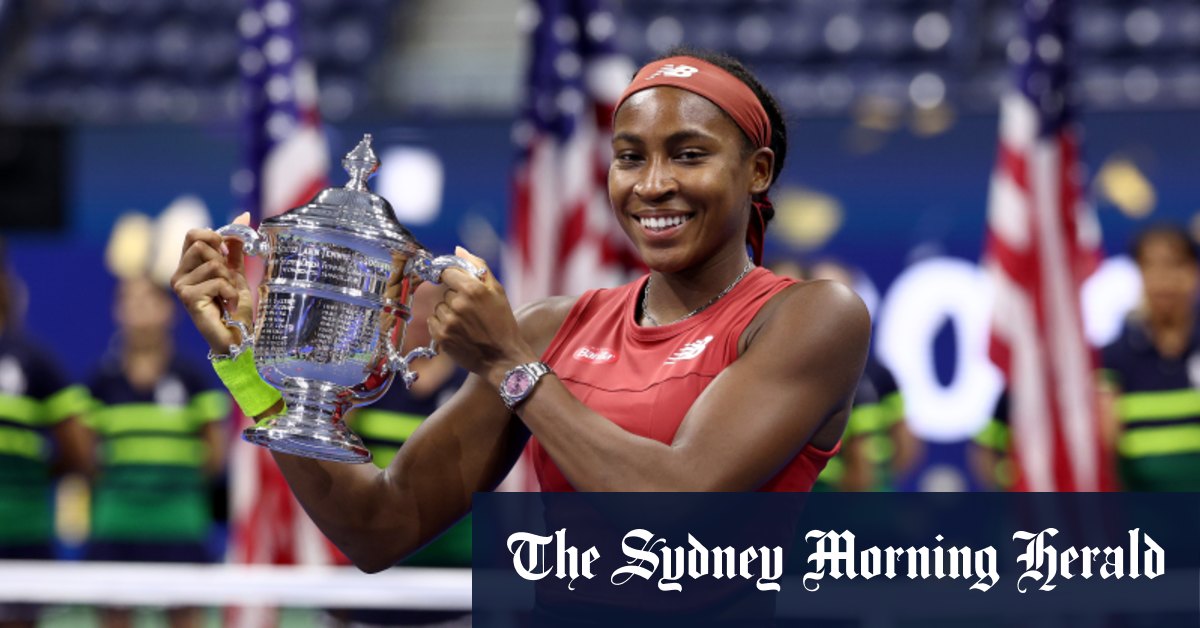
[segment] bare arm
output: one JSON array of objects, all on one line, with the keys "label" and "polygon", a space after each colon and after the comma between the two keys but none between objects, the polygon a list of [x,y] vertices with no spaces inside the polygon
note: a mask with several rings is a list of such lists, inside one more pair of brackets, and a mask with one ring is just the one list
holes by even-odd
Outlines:
[{"label": "bare arm", "polygon": [[204,472],[207,476],[215,476],[220,473],[225,464],[227,440],[226,436],[225,425],[223,421],[214,421],[201,426],[201,437],[206,445],[204,462],[202,467]]},{"label": "bare arm", "polygon": [[923,443],[914,435],[907,425],[906,420],[902,418],[888,430],[895,452],[890,464],[892,472],[901,476],[912,470],[924,453]]},{"label": "bare arm", "polygon": [[1121,396],[1121,389],[1118,384],[1100,376],[1097,386],[1097,404],[1100,417],[1100,434],[1108,455],[1114,456],[1123,428],[1118,409],[1118,402]]},{"label": "bare arm", "polygon": [[[385,471],[372,466],[328,463],[278,453],[274,456],[295,494],[318,527],[361,568],[371,572],[389,567],[446,530],[469,512],[473,493],[493,490],[511,469],[529,436],[528,430],[502,405],[495,387],[472,374],[457,393],[417,428]],[[541,352],[546,348],[574,299],[553,299],[526,308],[517,314],[522,337]]]},{"label": "bare arm", "polygon": [[437,536],[469,511],[473,492],[492,490],[513,465],[528,435],[518,422],[512,420],[494,392],[473,376],[448,403],[426,420],[406,442],[388,468],[382,471],[371,465],[354,465],[324,462],[279,453],[273,454],[289,485],[312,520],[359,568],[372,573],[387,568]]},{"label": "bare arm", "polygon": [[1006,490],[1007,487],[1003,486],[1000,481],[1000,468],[1006,457],[995,450],[976,443],[970,443],[967,450],[969,467],[977,481],[988,491],[997,491]]},{"label": "bare arm", "polygon": [[55,461],[54,470],[56,474],[78,473],[90,478],[95,474],[94,438],[90,430],[77,417],[70,417],[55,424],[52,429],[54,438],[58,448],[58,455]]},{"label": "bare arm", "polygon": [[[840,436],[866,356],[871,325],[864,305],[850,290],[832,282],[820,281],[790,287],[759,314],[760,329],[740,358],[719,374],[696,400],[670,445],[634,435],[586,407],[557,379],[549,375],[518,409],[521,419],[537,437],[577,490],[698,491],[754,490],[768,480],[809,442],[826,449],[834,446]],[[465,274],[449,271],[446,279],[452,290],[429,325],[439,343],[462,364],[496,387],[509,367],[537,359],[538,354],[518,341],[501,314],[507,302],[502,287],[489,276],[484,283],[472,282]]]},{"label": "bare arm", "polygon": [[874,467],[868,455],[868,435],[859,435],[843,442],[841,453],[845,469],[840,488],[844,492],[861,492],[871,490],[874,484]]},{"label": "bare arm", "polygon": [[[274,455],[289,484],[310,517],[335,544],[365,572],[386,569],[449,527],[469,510],[473,492],[493,489],[510,469],[529,434],[500,402],[496,389],[472,375],[454,397],[421,425],[385,471],[372,466],[331,463],[281,454]],[[221,301],[246,323],[250,322],[249,291],[244,275],[239,244],[227,240],[229,260],[220,252],[221,238],[209,230],[194,230],[188,234],[173,285],[196,326],[215,351],[223,351],[237,339],[220,322]],[[548,345],[571,302],[554,299],[521,312],[520,336],[531,347]]]}]

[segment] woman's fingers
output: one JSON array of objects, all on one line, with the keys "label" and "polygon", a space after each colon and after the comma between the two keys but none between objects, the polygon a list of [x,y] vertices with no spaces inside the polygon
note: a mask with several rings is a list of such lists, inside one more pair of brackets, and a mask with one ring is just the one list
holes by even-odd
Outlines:
[{"label": "woman's fingers", "polygon": [[172,288],[186,308],[198,330],[214,350],[222,350],[242,340],[224,324],[222,318],[223,311],[247,324],[250,316],[248,293],[249,289],[242,265],[242,251],[240,241],[224,238],[210,229],[193,229],[187,233],[180,261],[172,278]]},{"label": "woman's fingers", "polygon": [[[227,266],[236,274],[244,274],[245,270],[244,264],[243,243],[236,238],[219,236],[215,231],[207,229],[192,229],[186,236],[177,275],[186,274],[196,267],[206,262],[217,260]],[[239,222],[244,218],[239,217]]]},{"label": "woman's fingers", "polygon": [[198,228],[192,228],[186,234],[181,253],[185,255],[194,244],[198,242],[205,242],[215,250],[219,250],[223,239],[214,231],[210,229]]},{"label": "woman's fingers", "polygon": [[[223,239],[211,230],[192,230],[188,235],[183,255],[172,281],[172,287],[189,311],[198,313],[203,312],[206,305],[204,301],[220,296],[231,311],[236,311],[240,302],[239,290],[247,286],[244,277],[229,265],[226,259],[217,247],[221,245]],[[194,287],[214,280],[220,281],[223,285],[221,290],[198,290]]]},{"label": "woman's fingers", "polygon": [[237,311],[239,302],[238,285],[234,280],[234,276],[221,261],[210,261],[202,264],[174,282],[175,293],[188,309],[192,311],[202,311],[205,304],[195,302],[199,300],[210,299],[216,297],[216,293],[209,291],[196,291],[196,287],[202,285],[208,285],[212,282],[216,281],[229,288],[220,295],[225,300],[231,310]]},{"label": "woman's fingers", "polygon": [[[216,273],[229,279],[240,289],[248,289],[248,283],[245,278],[241,241],[234,238],[223,238],[210,230],[192,230],[186,239],[183,254],[172,281],[173,286],[182,282],[194,283],[204,279],[208,273]],[[198,270],[204,271],[198,276],[193,274]]]},{"label": "woman's fingers", "polygon": [[426,324],[432,338],[439,343],[444,342],[446,338],[445,329],[445,325],[439,314],[439,309],[446,305],[443,303],[439,303],[428,318]]},{"label": "woman's fingers", "polygon": [[230,309],[235,309],[238,296],[237,290],[231,282],[223,278],[211,278],[197,283],[193,283],[183,287],[180,296],[190,311],[197,311],[220,298],[229,304]]},{"label": "woman's fingers", "polygon": [[[245,274],[244,250],[244,246],[242,241],[236,238],[228,237],[223,240],[224,253],[229,265],[235,272]],[[233,224],[250,226],[250,212],[244,212],[233,221]]]},{"label": "woman's fingers", "polygon": [[[202,311],[205,305],[204,300],[219,296],[224,300],[225,306],[232,312],[236,312],[240,302],[239,286],[230,275],[229,270],[209,262],[190,273],[177,283],[175,290],[180,299],[189,310],[196,312]],[[219,294],[211,290],[198,291],[193,288],[203,285],[210,285],[214,282],[219,282],[223,287]]]},{"label": "woman's fingers", "polygon": [[483,272],[480,278],[485,278],[491,275],[490,270],[485,260],[471,253],[463,247],[457,246],[454,254],[470,263]]},{"label": "woman's fingers", "polygon": [[443,302],[448,306],[451,311],[464,313],[469,312],[472,308],[472,301],[473,297],[470,293],[466,293],[453,290],[449,290],[446,295]]},{"label": "woman's fingers", "polygon": [[[214,261],[224,265],[226,260],[219,249],[221,242],[219,235],[214,238],[204,237],[192,238],[190,232],[173,280],[174,282],[206,263]],[[214,237],[216,232],[208,231]]]},{"label": "woman's fingers", "polygon": [[456,314],[453,308],[444,300],[436,305],[432,314],[431,319],[436,319],[440,324],[443,329],[455,319]]},{"label": "woman's fingers", "polygon": [[177,292],[182,288],[215,278],[220,278],[235,286],[235,273],[231,271],[220,257],[214,257],[190,266],[190,270],[184,270],[183,264],[173,282]]},{"label": "woman's fingers", "polygon": [[198,330],[213,350],[222,350],[243,340],[223,322],[221,299],[229,301],[237,299],[237,291],[227,279],[213,278],[202,282],[185,286],[180,289],[179,295]]}]

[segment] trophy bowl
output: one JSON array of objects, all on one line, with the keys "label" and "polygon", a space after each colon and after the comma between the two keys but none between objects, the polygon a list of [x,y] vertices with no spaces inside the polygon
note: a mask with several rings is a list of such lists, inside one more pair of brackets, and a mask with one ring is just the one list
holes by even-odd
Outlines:
[{"label": "trophy bowl", "polygon": [[245,225],[230,225],[217,230],[220,235],[241,239],[246,254],[266,257],[253,334],[226,315],[226,324],[239,329],[244,343],[253,345],[256,368],[264,380],[279,390],[287,407],[283,413],[266,418],[243,432],[243,439],[275,451],[330,461],[361,463],[371,461],[371,454],[343,421],[347,411],[381,398],[397,373],[409,387],[417,378],[408,366],[413,359],[437,355],[433,346],[417,348],[403,356],[400,351],[411,314],[412,293],[421,281],[439,282],[443,271],[454,266],[479,277],[481,271],[455,255],[434,257],[399,223],[387,201],[369,191],[367,181],[378,167],[369,134],[342,160],[351,180],[343,187],[326,188],[307,204],[263,221],[257,231]]}]

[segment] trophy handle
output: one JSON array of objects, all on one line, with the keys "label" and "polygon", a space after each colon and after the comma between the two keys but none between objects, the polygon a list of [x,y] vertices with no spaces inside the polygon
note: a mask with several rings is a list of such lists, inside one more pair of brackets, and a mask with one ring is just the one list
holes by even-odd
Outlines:
[{"label": "trophy handle", "polygon": [[[266,240],[255,230],[248,225],[236,224],[230,224],[216,230],[217,234],[223,237],[230,237],[240,240],[243,244],[243,253],[248,255],[257,256],[268,254],[269,246]],[[237,330],[242,338],[242,345],[230,347],[230,355],[235,355],[252,346],[254,342],[254,338],[245,324],[232,318],[227,310],[222,307],[222,321],[226,326]]]},{"label": "trophy handle", "polygon": [[216,230],[217,234],[223,237],[231,237],[240,240],[243,244],[243,252],[248,255],[255,256],[260,256],[268,254],[269,250],[269,246],[266,240],[255,230],[248,225],[236,224],[230,224]]},{"label": "trophy handle", "polygon": [[437,354],[435,343],[431,342],[429,346],[415,348],[406,355],[402,355],[392,347],[389,358],[389,368],[398,373],[404,383],[406,389],[410,388],[417,380],[420,374],[410,369],[411,362],[418,358],[434,358]]},{"label": "trophy handle", "polygon": [[414,274],[424,281],[428,281],[435,284],[441,283],[442,273],[449,268],[458,268],[478,279],[482,278],[484,271],[473,264],[462,258],[452,255],[434,257],[423,251],[409,260],[406,274]]},{"label": "trophy handle", "polygon": [[[408,261],[405,274],[414,275],[424,281],[439,284],[444,271],[449,268],[457,268],[466,272],[478,279],[482,278],[484,271],[462,258],[452,255],[434,257],[423,250]],[[401,376],[406,388],[410,388],[418,380],[418,374],[408,367],[416,358],[434,358],[437,354],[435,343],[431,342],[429,346],[417,348],[402,356],[397,349],[389,344],[389,368]]]}]

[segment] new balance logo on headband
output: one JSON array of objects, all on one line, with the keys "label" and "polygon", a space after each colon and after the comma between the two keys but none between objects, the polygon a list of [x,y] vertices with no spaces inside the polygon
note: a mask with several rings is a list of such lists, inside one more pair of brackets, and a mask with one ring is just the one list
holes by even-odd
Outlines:
[{"label": "new balance logo on headband", "polygon": [[644,80],[651,80],[657,77],[662,76],[681,78],[687,78],[700,71],[697,67],[686,65],[665,64]]}]

